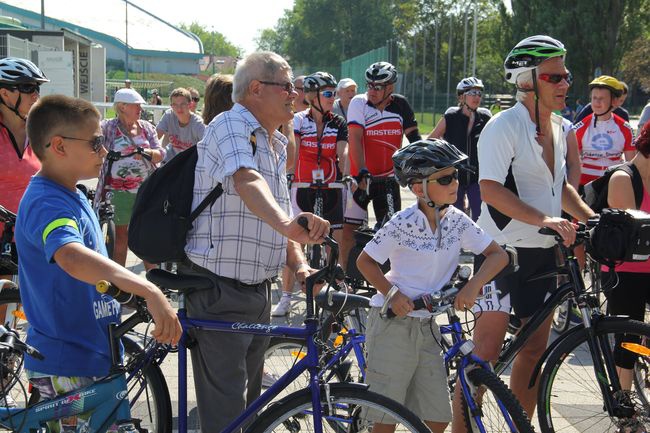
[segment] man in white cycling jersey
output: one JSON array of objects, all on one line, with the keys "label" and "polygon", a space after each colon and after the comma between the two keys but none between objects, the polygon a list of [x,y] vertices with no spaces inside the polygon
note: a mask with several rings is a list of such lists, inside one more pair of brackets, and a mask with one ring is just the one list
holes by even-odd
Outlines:
[{"label": "man in white cycling jersey", "polygon": [[[565,181],[567,144],[562,127],[562,118],[552,112],[563,108],[571,77],[564,64],[566,51],[562,43],[548,36],[541,35],[527,38],[518,43],[507,56],[504,64],[506,80],[516,85],[518,103],[491,119],[482,131],[478,144],[479,180],[483,202],[478,224],[500,244],[509,244],[517,248],[520,268],[518,272],[496,280],[483,287],[484,298],[479,303],[479,315],[474,336],[477,356],[494,362],[498,357],[507,328],[511,306],[516,316],[526,322],[543,303],[547,292],[556,289],[555,279],[527,281],[530,276],[555,267],[554,237],[538,234],[539,227],[548,227],[559,233],[567,246],[575,241],[576,233],[573,224],[560,216],[563,209],[574,217],[584,221],[594,213],[580,200],[576,190]],[[528,388],[529,380],[533,369],[546,347],[550,330],[550,317],[529,339],[514,361],[511,378],[511,388],[529,415],[534,412],[536,400],[536,387]],[[481,261],[479,256],[476,261],[479,267]]]}]

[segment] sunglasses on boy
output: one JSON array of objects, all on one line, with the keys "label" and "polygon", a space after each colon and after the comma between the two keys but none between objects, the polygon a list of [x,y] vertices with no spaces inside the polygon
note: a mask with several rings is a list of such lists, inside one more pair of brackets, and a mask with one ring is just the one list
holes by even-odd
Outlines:
[{"label": "sunglasses on boy", "polygon": [[336,92],[331,90],[325,90],[320,92],[321,95],[326,98],[331,98],[335,96],[336,94]]},{"label": "sunglasses on boy", "polygon": [[19,84],[2,86],[12,90],[17,90],[21,93],[26,94],[32,94],[36,92],[40,93],[40,84],[30,83],[23,83]]},{"label": "sunglasses on boy", "polygon": [[[443,176],[436,179],[428,178],[427,181],[437,183],[443,186],[447,186],[453,182],[453,180],[457,180],[459,175],[458,170],[455,170],[455,171],[448,175]],[[416,183],[423,183],[421,182],[413,182]]]},{"label": "sunglasses on boy", "polygon": [[[98,153],[102,148],[105,142],[105,138],[104,135],[98,135],[89,140],[80,138],[64,136],[60,136],[61,138],[71,140],[84,141],[90,143],[91,150],[95,153]],[[47,143],[46,148],[51,145],[51,143]]]},{"label": "sunglasses on boy", "polygon": [[572,74],[570,72],[563,74],[538,74],[538,78],[543,81],[554,84],[559,84],[563,80],[567,81],[568,84],[571,85],[573,79]]}]

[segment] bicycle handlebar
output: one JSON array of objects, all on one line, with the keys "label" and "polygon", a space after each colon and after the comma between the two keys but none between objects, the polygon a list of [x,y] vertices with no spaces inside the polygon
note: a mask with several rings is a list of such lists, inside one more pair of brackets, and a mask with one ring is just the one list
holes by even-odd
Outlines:
[{"label": "bicycle handlebar", "polygon": [[338,181],[332,182],[327,182],[317,181],[312,183],[306,182],[292,182],[292,187],[299,188],[312,188],[317,189],[315,188],[330,189],[341,189],[345,188],[346,184]]},{"label": "bicycle handlebar", "polygon": [[138,146],[135,151],[128,154],[123,154],[118,151],[109,151],[106,157],[108,161],[109,160],[113,162],[136,155],[140,155],[147,160],[151,162],[152,161],[152,157],[150,154],[146,153],[144,148]]},{"label": "bicycle handlebar", "polygon": [[9,223],[15,224],[17,215],[0,205],[0,222]]},{"label": "bicycle handlebar", "polygon": [[12,351],[20,353],[25,353],[39,360],[44,360],[45,358],[37,349],[20,340],[17,332],[12,329],[8,329],[4,326],[0,324],[0,353],[4,351]]}]

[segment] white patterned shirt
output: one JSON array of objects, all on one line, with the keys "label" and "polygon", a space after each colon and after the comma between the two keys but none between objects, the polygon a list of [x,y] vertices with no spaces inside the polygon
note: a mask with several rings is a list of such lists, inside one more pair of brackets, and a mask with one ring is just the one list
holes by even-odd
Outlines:
[{"label": "white patterned shirt", "polygon": [[[203,139],[197,144],[198,158],[196,166],[193,199],[193,210],[218,183],[222,182],[224,191],[212,206],[205,209],[193,223],[193,228],[189,231],[185,251],[191,261],[221,276],[235,279],[247,284],[255,284],[278,275],[286,259],[287,239],[251,212],[246,206],[235,189],[233,175],[240,167],[256,170],[266,181],[276,201],[286,213],[290,215],[290,202],[285,171],[287,138],[275,130],[271,141],[266,131],[249,111],[242,105],[236,103],[232,109],[217,116],[206,129]],[[252,136],[256,142],[256,151],[253,155]]]},{"label": "white patterned shirt", "polygon": [[[399,287],[401,293],[411,299],[415,299],[423,295],[437,292],[449,281],[458,265],[461,247],[475,254],[481,254],[493,240],[465,214],[453,206],[449,206],[447,211],[440,222],[442,233],[441,246],[437,247],[438,234],[433,232],[425,214],[419,209],[417,200],[415,203],[395,214],[375,235],[363,249],[372,259],[381,264],[390,259],[391,269],[384,275],[390,283]],[[384,296],[378,292],[371,298],[370,305],[374,307],[381,307],[384,302]],[[412,317],[425,317],[431,314],[422,310],[409,313]]]}]

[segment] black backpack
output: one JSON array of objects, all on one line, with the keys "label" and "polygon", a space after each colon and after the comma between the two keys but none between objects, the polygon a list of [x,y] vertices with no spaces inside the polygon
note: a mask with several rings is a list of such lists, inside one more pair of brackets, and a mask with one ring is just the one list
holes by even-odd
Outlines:
[{"label": "black backpack", "polygon": [[[198,157],[197,147],[193,146],[176,155],[164,165],[156,169],[141,185],[136,196],[128,229],[128,246],[134,254],[150,263],[173,262],[183,261],[186,257],[184,250],[186,243],[187,234],[192,227],[192,223],[206,207],[211,206],[223,192],[222,184],[218,184],[193,211],[192,209],[195,169]],[[251,135],[251,143],[254,155],[256,151],[255,136]]]},{"label": "black backpack", "polygon": [[616,166],[609,167],[602,176],[586,184],[584,188],[584,201],[595,213],[601,213],[603,209],[608,208],[608,189],[609,181],[613,173],[620,170],[626,172],[631,178],[635,197],[636,209],[640,207],[643,197],[643,181],[637,168],[630,161]]}]

